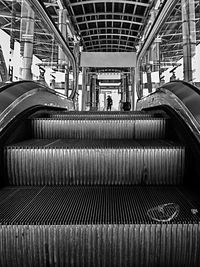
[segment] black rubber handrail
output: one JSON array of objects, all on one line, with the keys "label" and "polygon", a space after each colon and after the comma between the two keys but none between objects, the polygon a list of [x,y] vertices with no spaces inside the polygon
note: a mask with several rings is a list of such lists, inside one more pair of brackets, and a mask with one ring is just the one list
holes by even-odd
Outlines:
[{"label": "black rubber handrail", "polygon": [[171,92],[179,98],[180,100],[187,108],[198,122],[200,125],[200,89],[193,85],[187,82],[183,81],[172,81],[174,82],[167,83],[160,87],[157,91],[162,90],[167,90]]},{"label": "black rubber handrail", "polygon": [[28,81],[22,80],[24,81],[19,81],[12,83],[14,82],[3,83],[0,88],[0,93],[8,89],[9,88],[13,87],[13,85],[17,85],[26,83],[27,85],[28,82],[32,83],[32,81]]},{"label": "black rubber handrail", "polygon": [[54,109],[59,108],[69,110],[74,110],[74,105],[73,101],[68,99],[66,96],[56,92],[53,90],[39,83],[31,81],[18,81],[20,82],[9,83],[4,86],[0,87],[0,133],[11,121],[15,119],[15,117],[23,113],[27,110],[36,108],[40,107],[43,108],[45,107]]}]

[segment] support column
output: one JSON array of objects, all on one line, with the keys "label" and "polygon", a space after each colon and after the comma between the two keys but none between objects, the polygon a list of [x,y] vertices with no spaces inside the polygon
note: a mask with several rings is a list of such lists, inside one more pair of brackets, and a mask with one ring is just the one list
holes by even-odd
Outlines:
[{"label": "support column", "polygon": [[[64,38],[65,40],[67,36],[67,23],[66,25],[67,17],[67,10],[65,9],[59,9],[58,13],[59,17],[59,19],[58,26],[61,33]],[[58,52],[58,63],[60,67],[64,69],[64,65],[66,64],[66,57],[64,52],[63,51],[62,47],[59,47]]]},{"label": "support column", "polygon": [[68,63],[65,67],[65,94],[68,98],[69,94],[69,61]]},{"label": "support column", "polygon": [[83,67],[82,76],[82,111],[85,111],[86,110],[86,106],[87,92],[87,68],[85,67]]},{"label": "support column", "polygon": [[24,42],[23,59],[22,75],[22,79],[27,80],[32,80],[32,74],[31,70],[33,54],[33,47],[34,27],[34,19],[35,17],[34,12],[30,6],[24,1],[23,1],[22,5],[21,24],[21,32],[22,36],[21,37]]},{"label": "support column", "polygon": [[137,73],[139,78],[138,77],[137,90],[138,96],[139,98],[143,97],[144,82],[143,81],[143,69],[141,64],[137,69]]},{"label": "support column", "polygon": [[125,96],[126,81],[125,78],[126,80],[126,78],[124,74],[122,74],[122,98],[121,96],[122,102],[125,102],[126,101]]},{"label": "support column", "polygon": [[152,86],[151,71],[151,65],[149,64],[147,64],[146,67],[147,82],[148,92],[151,93],[152,93]]},{"label": "support column", "polygon": [[12,5],[11,18],[11,22],[10,39],[10,51],[9,60],[8,75],[8,79],[11,83],[13,80],[13,61],[12,63],[13,59],[14,50],[15,36],[15,29],[14,29],[16,21],[16,10],[15,8],[16,4],[16,0],[12,0]]},{"label": "support column", "polygon": [[[80,46],[79,41],[76,41],[74,44],[73,54],[74,54],[76,60],[77,74],[77,78],[79,76],[79,72],[80,60]],[[73,78],[74,80],[74,77]]]},{"label": "support column", "polygon": [[8,73],[7,74],[7,69],[3,53],[1,45],[0,46],[0,82],[5,82],[7,81],[7,77]]},{"label": "support column", "polygon": [[126,74],[125,77],[125,96],[126,102],[129,102],[130,100],[129,89],[128,74]]},{"label": "support column", "polygon": [[96,110],[96,75],[92,75],[91,84],[91,110],[95,110],[94,109]]},{"label": "support column", "polygon": [[131,107],[133,111],[135,108],[135,68],[131,67],[133,68],[130,68],[131,81],[131,85],[132,99]]},{"label": "support column", "polygon": [[99,104],[99,100],[100,88],[98,83],[97,82],[97,78],[96,81],[96,110],[98,110]]},{"label": "support column", "polygon": [[[68,98],[69,90],[69,61],[67,57],[63,51],[62,47],[59,47],[58,52],[58,61],[59,67],[65,71],[65,94]],[[67,25],[67,10],[65,9],[59,9],[58,13],[59,15],[59,19],[58,26],[61,33],[64,38],[68,43]]]},{"label": "support column", "polygon": [[[143,95],[143,75],[142,62],[143,58],[141,57],[137,62],[136,69],[135,69],[136,85],[136,90],[138,98],[141,98]],[[141,41],[139,41],[139,48],[138,46],[139,52],[142,48],[143,42]]]},{"label": "support column", "polygon": [[183,43],[183,64],[184,80],[188,82],[192,82],[193,80],[193,69],[192,58],[195,56],[196,52],[196,34],[195,13],[195,1],[193,0],[181,0],[182,10],[182,23]]},{"label": "support column", "polygon": [[96,75],[90,74],[90,110],[96,110]]}]

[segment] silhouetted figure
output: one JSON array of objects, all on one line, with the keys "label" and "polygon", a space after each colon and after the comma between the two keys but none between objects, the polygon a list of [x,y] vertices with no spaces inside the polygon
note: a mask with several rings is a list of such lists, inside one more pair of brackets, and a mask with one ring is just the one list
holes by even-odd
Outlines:
[{"label": "silhouetted figure", "polygon": [[113,102],[112,97],[111,99],[110,94],[107,98],[107,111],[110,110],[111,111],[112,106]]}]

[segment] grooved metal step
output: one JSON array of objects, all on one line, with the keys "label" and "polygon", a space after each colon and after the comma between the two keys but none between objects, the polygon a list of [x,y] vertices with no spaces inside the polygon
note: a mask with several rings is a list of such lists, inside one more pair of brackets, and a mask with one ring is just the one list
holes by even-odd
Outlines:
[{"label": "grooved metal step", "polygon": [[200,247],[200,224],[183,223],[181,224],[120,224],[112,225],[108,224],[100,225],[5,225],[0,226],[1,235],[0,250],[0,266],[21,266],[44,267],[50,266],[59,267],[74,267],[78,266],[83,267],[85,266],[90,267],[145,267],[149,266],[164,267],[200,267],[200,261],[199,251]]},{"label": "grooved metal step", "polygon": [[[49,224],[53,225],[58,224],[76,225],[83,224],[139,224],[162,223],[184,223],[182,222],[196,223],[200,222],[200,215],[198,213],[192,213],[191,209],[200,209],[200,203],[199,198],[197,203],[187,196],[181,188],[173,186],[107,186],[57,186],[29,187],[8,187],[1,189],[0,202],[0,224]],[[164,211],[170,220],[166,221],[157,208],[153,215],[154,208],[169,204]],[[174,206],[178,206],[176,216],[172,216],[175,210]],[[169,206],[170,202],[173,206]]]},{"label": "grooved metal step", "polygon": [[4,149],[9,184],[14,185],[109,185],[116,184],[120,185],[127,184],[131,185],[136,184],[181,184],[183,181],[185,161],[185,148],[178,144],[169,141],[155,140],[148,141],[116,140],[57,140],[33,139],[9,146]]},{"label": "grooved metal step", "polygon": [[64,119],[73,118],[82,118],[86,119],[91,118],[96,119],[101,118],[108,119],[112,119],[116,118],[119,119],[119,118],[123,119],[128,118],[126,119],[146,118],[151,118],[160,117],[158,118],[166,117],[166,114],[163,112],[162,111],[158,112],[147,112],[149,113],[142,111],[132,111],[128,112],[114,111],[110,112],[104,111],[94,111],[96,112],[88,111],[51,111],[46,114],[46,116],[49,118],[66,118]]},{"label": "grooved metal step", "polygon": [[[199,254],[200,244],[200,216],[191,211],[195,209],[199,210],[200,203],[195,204],[184,194],[184,190],[177,187],[129,187],[77,187],[49,187],[8,187],[0,190],[0,231],[1,235],[0,250],[0,266],[16,266],[16,258],[18,266],[33,266],[37,267],[44,266],[106,266],[127,266],[135,266],[142,267],[146,266],[173,267],[191,266],[196,267],[200,266],[200,258]],[[179,210],[176,217],[167,223],[159,223],[148,216],[148,211],[156,206],[160,207],[167,203],[172,203],[178,206]]]},{"label": "grooved metal step", "polygon": [[39,118],[31,120],[31,126],[34,138],[65,138],[69,138],[73,139],[77,138],[82,139],[164,139],[166,135],[166,119],[162,118],[146,118],[130,119],[125,118],[121,119],[120,118],[110,119],[101,119],[103,118],[93,119],[90,118],[86,119],[75,118],[65,119],[58,119]]}]

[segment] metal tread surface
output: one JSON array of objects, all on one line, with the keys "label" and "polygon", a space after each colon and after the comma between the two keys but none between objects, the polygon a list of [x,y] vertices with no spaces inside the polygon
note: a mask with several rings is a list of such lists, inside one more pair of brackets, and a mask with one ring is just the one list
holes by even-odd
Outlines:
[{"label": "metal tread surface", "polygon": [[19,142],[10,144],[10,145],[5,146],[5,149],[10,148],[65,148],[89,148],[87,149],[94,148],[120,148],[118,149],[127,148],[139,148],[141,147],[146,148],[144,147],[151,148],[157,148],[161,147],[166,148],[175,148],[184,147],[184,146],[177,142],[172,140],[164,140],[160,139],[156,140],[124,140],[112,139],[114,140],[106,139],[85,140],[73,139],[53,139],[55,140],[49,139],[29,139]]},{"label": "metal tread surface", "polygon": [[[65,187],[61,186],[53,187],[44,186],[42,187],[6,187],[0,190],[0,224],[33,224],[66,225],[113,224],[140,224],[163,223],[200,223],[200,216],[198,212],[194,213],[193,210],[200,210],[200,200],[198,199],[195,201],[186,194],[179,187],[171,186],[112,186],[69,186]],[[149,211],[156,208],[170,203],[178,206],[178,211],[175,217],[166,222],[161,219],[158,221],[149,215]],[[168,209],[167,216],[171,216]]]},{"label": "metal tread surface", "polygon": [[135,111],[128,111],[130,112],[122,111],[97,111],[91,112],[93,111],[55,111],[51,111],[43,115],[50,118],[71,118],[76,117],[88,119],[86,118],[95,118],[93,119],[100,118],[108,118],[106,119],[113,118],[111,119],[118,118],[124,118],[122,119],[128,118],[126,119],[135,118],[143,118],[162,117],[167,117],[166,113],[165,113],[162,111],[153,112]]},{"label": "metal tread surface", "polygon": [[25,141],[5,147],[4,153],[9,185],[83,185],[134,184],[179,184],[183,183],[185,163],[185,147],[171,141],[163,140],[141,140],[137,141],[125,140],[66,140],[62,139],[56,140],[34,139]]},{"label": "metal tread surface", "polygon": [[65,138],[94,139],[164,139],[166,136],[166,128],[167,120],[164,118],[137,118],[132,119],[128,118],[115,118],[111,119],[101,118],[83,118],[79,117],[73,118],[71,117],[67,119],[61,118],[39,118],[31,119],[31,123],[32,135],[35,138]]},{"label": "metal tread surface", "polygon": [[112,225],[108,224],[100,225],[7,225],[0,225],[1,236],[0,249],[0,266],[12,267],[14,266],[19,267],[23,266],[42,267],[52,266],[57,267],[119,267],[145,267],[149,266],[156,267],[200,267],[200,224],[191,223],[171,224],[150,224],[116,224]]}]

